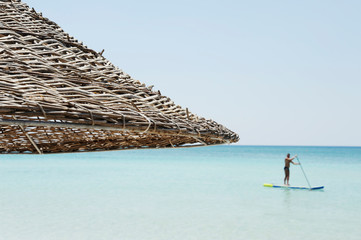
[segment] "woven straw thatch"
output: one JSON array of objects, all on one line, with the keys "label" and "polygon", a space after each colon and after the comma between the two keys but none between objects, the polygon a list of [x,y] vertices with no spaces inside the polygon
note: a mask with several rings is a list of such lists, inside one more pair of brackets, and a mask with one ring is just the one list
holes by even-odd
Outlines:
[{"label": "woven straw thatch", "polygon": [[47,19],[20,1],[0,0],[0,152],[5,153],[13,152],[46,153],[138,148],[149,147],[178,147],[196,143],[207,145],[238,142],[238,135],[213,121],[201,118],[176,105],[168,98],[135,80],[112,64],[99,53],[88,48],[66,33],[55,23]]}]

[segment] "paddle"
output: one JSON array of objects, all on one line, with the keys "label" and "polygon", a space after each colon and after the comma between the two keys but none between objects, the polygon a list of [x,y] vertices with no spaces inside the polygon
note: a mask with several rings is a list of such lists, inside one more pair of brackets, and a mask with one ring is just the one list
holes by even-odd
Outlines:
[{"label": "paddle", "polygon": [[297,159],[301,168],[303,173],[305,177],[307,182],[310,189],[312,188],[308,179],[306,175],[300,162],[298,156],[296,156]]}]

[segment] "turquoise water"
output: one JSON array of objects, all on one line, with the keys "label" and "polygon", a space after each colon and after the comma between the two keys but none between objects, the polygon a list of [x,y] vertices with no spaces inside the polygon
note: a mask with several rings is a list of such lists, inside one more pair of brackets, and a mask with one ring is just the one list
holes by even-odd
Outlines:
[{"label": "turquoise water", "polygon": [[[0,155],[0,239],[12,240],[95,239],[149,240],[226,239],[297,239],[360,239],[361,191],[361,148],[343,147],[302,147],[219,146],[211,147],[184,149],[120,151],[89,153],[40,155]],[[287,152],[298,155],[312,186],[325,185],[324,191],[290,190],[267,188],[263,187],[263,183],[268,182],[281,184],[283,180],[283,160]],[[308,185],[299,166],[291,166],[291,185]]]}]

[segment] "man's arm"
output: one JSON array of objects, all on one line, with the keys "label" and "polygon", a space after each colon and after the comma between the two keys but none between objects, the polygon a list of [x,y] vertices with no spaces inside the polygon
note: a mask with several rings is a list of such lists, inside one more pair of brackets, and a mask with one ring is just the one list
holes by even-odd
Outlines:
[{"label": "man's arm", "polygon": [[294,163],[293,161],[297,156],[296,154],[295,156],[291,158],[287,158],[288,161],[291,161],[289,162],[295,165],[300,165],[300,163]]},{"label": "man's arm", "polygon": [[295,163],[291,160],[290,162],[295,165],[300,165],[300,163]]},{"label": "man's arm", "polygon": [[294,157],[290,158],[287,158],[285,159],[292,162],[292,160],[294,160],[297,156],[296,154]]}]

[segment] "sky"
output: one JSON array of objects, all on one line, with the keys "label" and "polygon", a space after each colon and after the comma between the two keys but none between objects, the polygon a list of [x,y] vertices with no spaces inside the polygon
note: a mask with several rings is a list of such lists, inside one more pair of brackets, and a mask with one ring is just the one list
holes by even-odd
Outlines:
[{"label": "sky", "polygon": [[319,146],[361,146],[361,5],[361,1],[305,0],[299,1],[293,0],[215,1],[185,0],[181,1],[109,0],[64,0],[60,1],[38,0],[24,0],[28,5],[58,24],[68,33],[98,52],[105,50],[103,56],[134,78],[148,85],[154,85],[154,89],[169,97],[177,104],[200,116],[214,120],[239,134],[241,145],[296,145]]}]

